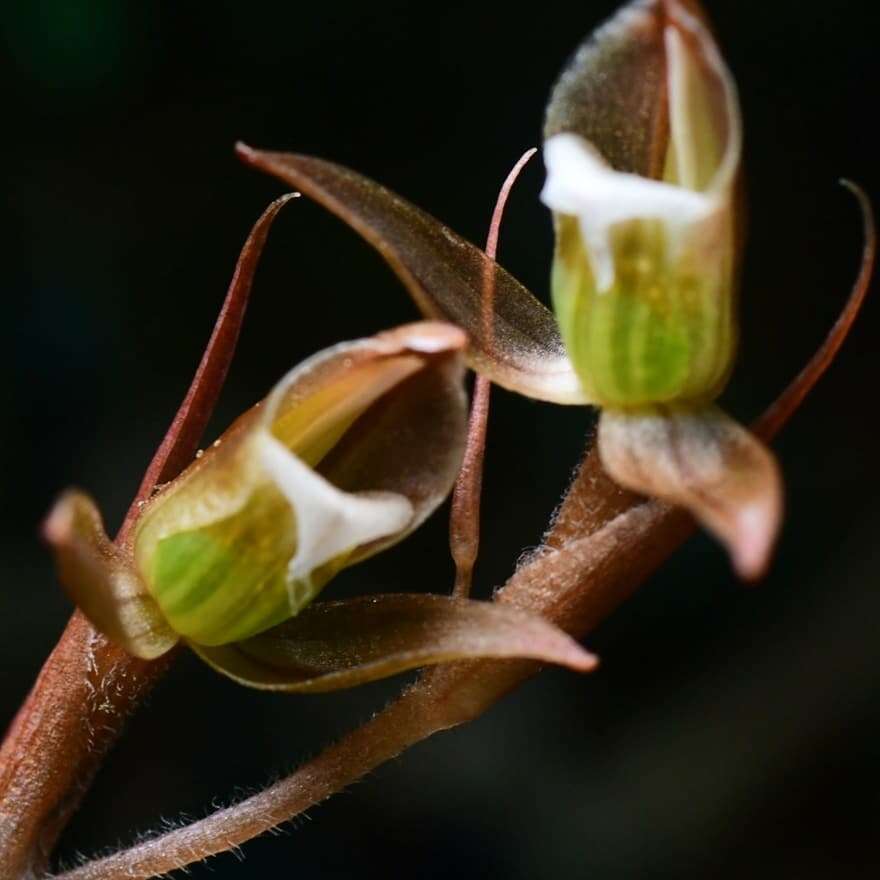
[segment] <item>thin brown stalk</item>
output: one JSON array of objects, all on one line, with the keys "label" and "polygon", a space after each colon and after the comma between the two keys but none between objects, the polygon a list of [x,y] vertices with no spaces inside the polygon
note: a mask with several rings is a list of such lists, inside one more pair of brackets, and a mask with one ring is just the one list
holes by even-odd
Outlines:
[{"label": "thin brown stalk", "polygon": [[[153,662],[138,660],[106,639],[77,610],[44,665],[35,684],[13,722],[0,749],[0,861],[8,877],[32,877],[44,871],[56,841],[89,786],[104,757],[118,737],[128,717],[170,665],[174,651]],[[167,433],[152,460],[116,539],[125,543],[142,502],[150,496],[156,484],[173,478],[192,459],[224,382],[241,327],[255,269],[273,219],[291,195],[275,201],[260,218],[246,242],[211,337],[191,385]]]},{"label": "thin brown stalk", "polygon": [[[491,389],[490,379],[478,374],[475,379],[466,444],[461,470],[453,491],[450,519],[450,549],[456,568],[456,573],[453,594],[463,598],[469,596],[480,539],[480,500],[482,485],[485,448]],[[531,148],[524,153],[510,171],[499,192],[488,232],[485,253],[493,262],[496,258],[500,227],[509,194],[522,169],[538,150]],[[483,278],[482,314],[486,338],[492,339],[495,287],[494,263],[487,263]]]}]

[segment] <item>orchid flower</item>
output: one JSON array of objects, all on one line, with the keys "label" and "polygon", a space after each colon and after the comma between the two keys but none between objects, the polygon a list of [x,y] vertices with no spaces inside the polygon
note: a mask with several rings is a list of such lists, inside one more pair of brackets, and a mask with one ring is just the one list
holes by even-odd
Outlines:
[{"label": "orchid flower", "polygon": [[[61,584],[99,631],[137,657],[155,659],[182,641],[219,671],[248,686],[285,691],[320,691],[349,686],[424,665],[476,657],[524,657],[589,670],[596,660],[563,632],[533,614],[509,607],[447,596],[397,593],[326,602],[313,602],[335,574],[404,539],[432,513],[449,494],[460,466],[465,438],[467,403],[463,383],[465,333],[448,323],[422,322],[328,348],[288,372],[264,399],[245,413],[183,472],[145,502],[128,537],[119,544],[109,541],[95,502],[80,490],[69,490],[55,503],[43,531],[54,551]],[[262,236],[277,207],[261,221]]]}]

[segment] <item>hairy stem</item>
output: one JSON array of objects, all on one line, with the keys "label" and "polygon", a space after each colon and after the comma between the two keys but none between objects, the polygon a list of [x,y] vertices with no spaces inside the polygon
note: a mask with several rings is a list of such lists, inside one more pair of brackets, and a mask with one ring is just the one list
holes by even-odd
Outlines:
[{"label": "hairy stem", "polygon": [[[233,848],[291,818],[328,797],[412,745],[436,732],[475,718],[506,693],[540,669],[539,663],[524,661],[477,661],[452,664],[432,670],[386,709],[289,776],[260,793],[198,821],[60,875],[58,880],[108,880],[122,876],[136,880],[145,880]],[[643,502],[622,514],[592,535],[573,542],[563,551],[551,550],[526,563],[498,594],[498,599],[541,612],[576,635],[582,635],[631,594],[640,582],[694,528],[686,515],[653,502]],[[635,565],[622,564],[621,550],[638,549]],[[589,480],[575,479],[573,494],[589,487]]]},{"label": "hairy stem", "polygon": [[133,849],[85,865],[60,876],[78,880],[96,880],[100,878],[143,878],[165,873],[182,866],[234,848],[321,801],[353,782],[375,767],[393,758],[407,748],[435,732],[443,723],[435,716],[422,693],[412,689],[369,721],[296,771],[293,775],[238,804],[215,812],[203,820],[144,842]]}]

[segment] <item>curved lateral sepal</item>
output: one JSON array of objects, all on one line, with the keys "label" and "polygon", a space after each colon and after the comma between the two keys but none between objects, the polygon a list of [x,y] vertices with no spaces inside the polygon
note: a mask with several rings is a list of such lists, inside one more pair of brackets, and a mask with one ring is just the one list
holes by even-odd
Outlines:
[{"label": "curved lateral sepal", "polygon": [[90,497],[77,490],[67,490],[56,503],[44,525],[44,536],[54,551],[58,576],[65,591],[96,628],[128,652],[142,659],[151,660],[163,654],[176,644],[178,636],[169,626],[134,567],[130,558],[116,547],[106,535],[98,509]]},{"label": "curved lateral sepal", "polygon": [[506,606],[440,595],[388,594],[311,605],[294,618],[265,633],[234,644],[207,648],[192,643],[193,650],[216,670],[242,684],[264,690],[292,692],[323,692],[351,687],[424,666],[475,658],[525,658],[563,665],[581,672],[590,671],[598,661],[569,636],[539,616]]},{"label": "curved lateral sepal", "polygon": [[[426,317],[448,321],[461,327],[469,334],[469,364],[496,384],[530,397],[562,404],[583,404],[593,402],[585,393],[564,350],[554,316],[527,289],[477,247],[455,233],[438,220],[377,183],[345,167],[310,156],[259,151],[239,143],[237,153],[248,164],[291,184],[342,220],[371,244],[394,270]],[[488,284],[493,289],[494,309],[491,323],[485,321],[481,294]]]}]

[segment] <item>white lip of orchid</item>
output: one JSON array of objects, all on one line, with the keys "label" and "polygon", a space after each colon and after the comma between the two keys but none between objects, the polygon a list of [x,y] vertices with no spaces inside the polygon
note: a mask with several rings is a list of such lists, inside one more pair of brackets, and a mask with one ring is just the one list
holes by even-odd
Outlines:
[{"label": "white lip of orchid", "polygon": [[614,260],[610,240],[610,227],[629,220],[657,218],[681,229],[704,219],[714,211],[717,201],[715,197],[671,184],[612,169],[591,144],[580,136],[572,133],[560,133],[548,139],[543,147],[548,176],[540,198],[552,211],[577,216],[598,290],[603,293],[613,286],[615,278]]},{"label": "white lip of orchid", "polygon": [[[711,37],[702,23],[674,1],[668,10],[675,24],[664,29],[670,114],[670,136],[675,144],[677,175],[683,186],[614,170],[591,143],[577,134],[564,132],[552,136],[543,144],[547,178],[540,198],[551,210],[577,217],[598,291],[607,292],[615,282],[615,270],[609,230],[617,224],[636,219],[656,219],[664,221],[669,229],[673,250],[687,230],[704,221],[727,203],[739,165],[741,149],[741,124],[735,85]],[[699,191],[692,186],[695,176],[694,146],[688,103],[688,82],[691,64],[681,31],[687,31],[700,47],[701,59],[718,79],[722,89],[727,122],[727,140],[712,179]]]},{"label": "white lip of orchid", "polygon": [[297,532],[296,551],[287,568],[292,607],[299,608],[300,604],[296,592],[296,582],[308,581],[312,572],[325,563],[345,552],[400,531],[408,525],[415,513],[411,502],[402,495],[389,492],[354,494],[341,491],[303,462],[267,431],[263,431],[256,439],[255,447],[260,463],[268,476],[286,498],[294,512]]}]

